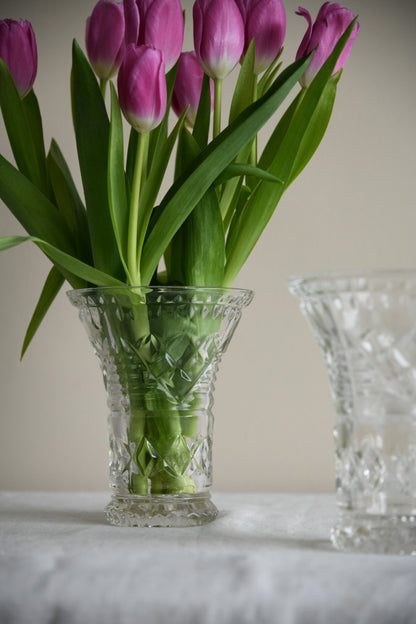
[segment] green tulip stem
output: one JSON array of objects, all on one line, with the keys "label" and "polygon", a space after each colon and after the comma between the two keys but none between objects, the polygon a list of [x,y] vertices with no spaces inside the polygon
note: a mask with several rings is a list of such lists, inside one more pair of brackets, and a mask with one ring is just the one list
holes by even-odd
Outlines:
[{"label": "green tulip stem", "polygon": [[[251,148],[250,159],[250,164],[257,167],[258,145],[258,139],[257,134],[253,140]],[[252,103],[256,102],[258,98],[258,91],[257,76],[255,76],[253,81],[252,98]]]},{"label": "green tulip stem", "polygon": [[213,134],[214,139],[221,131],[221,119],[222,97],[222,79],[218,78],[214,78],[214,111]]},{"label": "green tulip stem", "polygon": [[149,133],[139,133],[138,138],[137,146],[130,203],[130,210],[128,231],[127,254],[127,264],[129,272],[135,284],[133,285],[140,285],[141,278],[140,275],[140,266],[137,260],[138,256],[137,244],[138,240],[139,213],[140,193],[144,167],[147,157],[147,153],[149,138]]},{"label": "green tulip stem", "polygon": [[100,81],[100,90],[103,98],[105,101],[106,88],[108,80],[109,79],[103,78],[101,78]]}]

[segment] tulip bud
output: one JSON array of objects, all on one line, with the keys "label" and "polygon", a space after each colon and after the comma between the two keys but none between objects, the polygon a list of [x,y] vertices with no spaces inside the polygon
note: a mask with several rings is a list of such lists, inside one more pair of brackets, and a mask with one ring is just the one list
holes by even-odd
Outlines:
[{"label": "tulip bud", "polygon": [[206,74],[213,78],[223,79],[228,75],[239,61],[244,50],[244,23],[239,9],[234,0],[196,0],[193,9],[194,35],[194,44],[197,58]]},{"label": "tulip bud", "polygon": [[[193,127],[196,117],[201,94],[204,73],[196,57],[195,51],[182,53],[179,59],[178,67],[173,90],[172,101],[172,108],[179,117],[188,106],[186,120],[189,125]],[[213,84],[210,80],[211,94],[211,109],[213,106]]]},{"label": "tulip bud", "polygon": [[167,94],[165,74],[165,66],[162,52],[149,46],[137,46],[129,43],[118,74],[118,93],[120,105],[124,115],[130,124],[140,133],[146,133],[159,125],[165,113],[167,101]]},{"label": "tulip bud", "polygon": [[149,45],[163,52],[166,73],[174,66],[178,59],[182,49],[184,33],[184,26],[183,13],[180,0],[124,0],[124,6],[126,26],[126,44],[133,43],[140,45]]},{"label": "tulip bud", "polygon": [[235,0],[240,10],[245,26],[245,35],[244,54],[253,38],[255,41],[255,64],[254,71],[257,75],[263,72],[272,62],[278,54],[283,44],[286,32],[286,15],[284,6],[282,0]]},{"label": "tulip bud", "polygon": [[37,49],[35,35],[30,22],[25,20],[17,21],[9,19],[0,20],[0,56],[7,66],[11,74],[20,97],[24,98],[31,89],[35,79],[37,71]]},{"label": "tulip bud", "polygon": [[[300,81],[303,87],[308,87],[319,70],[332,52],[336,44],[351,22],[355,15],[349,10],[338,3],[327,2],[323,4],[318,13],[315,23],[313,25],[310,13],[305,9],[300,6],[296,14],[305,17],[308,23],[308,28],[300,45],[295,59],[303,58],[318,46],[305,73],[303,75]],[[336,73],[343,68],[350,54],[354,42],[359,30],[359,23],[356,22],[352,32],[338,60],[333,73]]]},{"label": "tulip bud", "polygon": [[86,29],[86,47],[89,60],[95,72],[100,79],[109,79],[115,74],[121,63],[125,51],[124,36],[125,27],[123,6],[114,0],[100,0],[95,6],[91,15],[87,20]]}]

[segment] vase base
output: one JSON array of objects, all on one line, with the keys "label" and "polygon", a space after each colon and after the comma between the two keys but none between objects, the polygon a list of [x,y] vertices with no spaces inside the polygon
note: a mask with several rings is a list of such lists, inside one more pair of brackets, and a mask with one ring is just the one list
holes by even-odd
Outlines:
[{"label": "vase base", "polygon": [[108,522],[113,526],[136,527],[186,527],[203,525],[212,521],[217,517],[218,511],[210,498],[210,494],[194,494],[192,495],[157,495],[141,496],[137,495],[121,496],[114,496],[105,509]]},{"label": "vase base", "polygon": [[416,555],[416,515],[393,515],[351,514],[345,513],[339,515],[338,521],[331,531],[331,541],[337,549],[347,551],[380,554],[411,555]]}]

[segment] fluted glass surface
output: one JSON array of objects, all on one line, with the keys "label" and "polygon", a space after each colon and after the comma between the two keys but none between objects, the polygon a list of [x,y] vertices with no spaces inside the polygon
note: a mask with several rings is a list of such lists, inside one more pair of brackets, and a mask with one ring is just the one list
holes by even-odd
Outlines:
[{"label": "fluted glass surface", "polygon": [[252,291],[234,289],[141,287],[137,288],[91,288],[68,293],[71,302],[76,306],[101,365],[110,410],[109,423],[110,455],[110,487],[113,493],[112,500],[107,508],[107,518],[111,524],[135,526],[186,526],[208,522],[218,513],[210,498],[209,490],[212,480],[213,391],[218,364],[231,339],[244,307],[251,301]]},{"label": "fluted glass surface", "polygon": [[326,274],[291,278],[288,283],[291,290],[300,300],[301,307],[324,354],[337,417],[334,429],[338,520],[332,532],[333,543],[339,548],[384,553],[416,553],[416,271],[372,271],[374,272]]}]

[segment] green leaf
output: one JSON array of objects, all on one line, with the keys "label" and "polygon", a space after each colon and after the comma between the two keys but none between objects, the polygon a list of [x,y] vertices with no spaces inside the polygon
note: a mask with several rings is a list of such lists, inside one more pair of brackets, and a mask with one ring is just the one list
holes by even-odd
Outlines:
[{"label": "green leaf", "polygon": [[239,193],[234,199],[233,205],[230,210],[224,222],[224,230],[227,226],[228,232],[226,246],[226,257],[227,255],[227,248],[231,246],[237,233],[242,216],[243,210],[252,192],[249,187],[241,185],[241,188]]},{"label": "green leaf", "polygon": [[261,168],[266,170],[270,167],[284,137],[292,121],[300,102],[304,95],[305,91],[302,89],[288,107],[273,131],[264,149],[258,164]]},{"label": "green leaf", "polygon": [[28,179],[0,154],[0,197],[23,227],[30,235],[40,237],[50,243],[70,253],[74,251],[71,234],[64,220],[54,205]]},{"label": "green leaf", "polygon": [[140,200],[140,229],[146,233],[149,222],[158,194],[160,190],[169,161],[179,133],[183,127],[186,116],[185,111],[177,122],[169,135],[164,142],[160,144],[155,151],[153,158],[153,163],[148,176],[143,185]]},{"label": "green leaf", "polygon": [[[227,242],[227,261],[224,282],[225,287],[231,285],[253,248],[272,215],[284,191],[312,155],[317,146],[317,139],[323,135],[333,106],[332,87],[328,87],[328,82],[333,81],[331,76],[339,56],[348,39],[354,24],[354,20],[336,45],[333,52],[322,67],[309,87],[291,109],[277,134],[280,138],[279,143],[273,138],[275,152],[267,169],[285,182],[280,185],[274,185],[266,181],[259,183],[248,200],[238,221],[238,225],[233,231]],[[324,125],[320,128],[311,127],[318,122]],[[263,167],[267,164],[260,159],[259,165]],[[273,150],[269,150],[268,160]]]},{"label": "green leaf", "polygon": [[111,116],[109,145],[108,168],[108,189],[110,212],[113,227],[117,243],[119,254],[124,266],[127,255],[127,245],[129,214],[129,209],[126,188],[126,179],[124,169],[124,154],[123,131],[121,114],[116,92],[112,83],[110,83],[111,97]]},{"label": "green leaf", "polygon": [[14,247],[21,243],[26,241],[27,239],[31,237],[17,236],[8,236],[4,237],[0,237],[0,251],[6,250]]},{"label": "green leaf", "polygon": [[[229,182],[224,186],[227,196],[224,194],[221,199],[220,205],[221,213],[223,216],[223,224],[224,232],[227,232],[232,221],[236,210],[242,201],[244,204],[247,198],[246,195],[252,191],[243,185],[243,179],[242,177],[233,180],[234,186],[231,187]],[[223,207],[223,199],[227,201],[224,203],[225,209]]]},{"label": "green leaf", "polygon": [[280,63],[274,67],[273,71],[267,76],[267,80],[263,80],[264,79],[266,79],[266,75],[263,75],[262,79],[262,80],[260,80],[258,84],[258,95],[260,96],[267,92],[271,85],[275,79],[282,66],[283,63]]},{"label": "green leaf", "polygon": [[230,123],[236,119],[253,101],[253,97],[256,81],[256,77],[254,73],[255,57],[255,43],[253,38],[250,43],[241,66],[237,82],[234,91],[230,109],[229,120]]},{"label": "green leaf", "polygon": [[224,229],[217,196],[214,189],[209,189],[201,199],[182,226],[183,230],[183,274],[185,286],[214,287],[222,283],[224,274],[225,258]]},{"label": "green leaf", "polygon": [[[206,192],[178,231],[170,246],[167,265],[172,283],[179,282],[183,284],[202,287],[217,286],[222,283],[225,259],[224,231],[216,191],[212,188]],[[195,139],[187,130],[183,130],[181,134],[177,152],[177,167],[178,173],[182,173],[198,154],[200,149]]]},{"label": "green leaf", "polygon": [[37,237],[33,236],[8,236],[0,238],[0,251],[10,248],[29,241],[34,242],[54,263],[76,276],[86,281],[99,286],[125,286],[126,284],[111,276],[91,266],[64,252],[60,249]]},{"label": "green leaf", "polygon": [[200,99],[193,129],[193,136],[201,149],[207,145],[209,136],[211,113],[211,80],[205,73],[203,80]]},{"label": "green leaf", "polygon": [[21,360],[48,310],[65,281],[63,276],[56,267],[53,266],[47,278],[26,332],[23,343],[21,353]]},{"label": "green leaf", "polygon": [[258,83],[258,94],[263,95],[268,89],[276,77],[281,68],[282,64],[279,60],[283,52],[284,47],[282,47],[273,61],[266,70],[263,74],[261,78]]},{"label": "green leaf", "polygon": [[80,198],[68,167],[64,158],[55,140],[52,140],[47,159],[47,163],[48,171],[58,209],[70,230],[78,257],[88,263],[92,263],[92,256],[88,230],[88,224],[86,216],[85,208]]},{"label": "green leaf", "polygon": [[311,117],[309,125],[306,129],[292,168],[292,169],[287,185],[291,184],[294,180],[301,172],[310,160],[318,147],[326,131],[332,112],[335,101],[337,88],[337,79],[331,78],[323,89],[319,105],[315,109]]},{"label": "green leaf", "polygon": [[[337,83],[340,77],[336,76],[331,78],[325,86],[322,92],[319,105],[315,109],[305,132],[296,157],[289,180],[287,181],[287,185],[291,184],[300,173],[310,160],[318,147],[326,131],[332,112],[335,100]],[[303,88],[285,113],[280,122],[271,136],[264,150],[258,165],[265,169],[269,168],[274,158],[285,135],[292,123],[296,123],[295,116],[306,92]]]},{"label": "green leaf", "polygon": [[39,110],[36,99],[33,93],[27,95],[25,99],[21,100],[7,66],[0,58],[0,104],[6,129],[17,167],[32,183],[45,193],[47,193],[47,183],[45,169],[45,154],[41,121]]},{"label": "green leaf", "polygon": [[135,160],[137,152],[138,132],[132,127],[130,131],[128,146],[126,162],[126,175],[128,182],[129,188],[131,189],[134,173]]},{"label": "green leaf", "polygon": [[230,164],[239,152],[256,134],[285,98],[305,70],[309,62],[309,57],[294,63],[282,73],[267,93],[242,113],[208,145],[194,161],[193,165],[174,184],[163,200],[157,214],[157,220],[144,246],[142,258],[142,273],[143,283],[148,283],[157,267],[159,260],[176,232],[220,173]]},{"label": "green leaf", "polygon": [[[30,129],[31,138],[35,154],[36,162],[33,166],[36,172],[35,175],[39,175],[39,188],[53,201],[53,196],[47,172],[45,147],[44,140],[42,119],[37,98],[32,88],[22,101],[24,111],[27,124]],[[35,178],[31,180],[35,183]]]},{"label": "green leaf", "polygon": [[276,183],[282,183],[282,180],[281,180],[269,172],[253,165],[241,163],[231,163],[218,177],[214,182],[214,186],[220,185],[231,178],[245,175],[254,177]]},{"label": "green leaf", "polygon": [[97,268],[114,276],[123,276],[123,270],[118,252],[110,214],[107,185],[108,148],[109,140],[109,122],[99,85],[91,68],[84,54],[75,40],[73,46],[73,61],[71,78],[72,96],[72,108],[78,155],[85,198],[94,264]]},{"label": "green leaf", "polygon": [[[231,122],[252,103],[256,98],[256,82],[257,78],[254,73],[255,59],[255,43],[253,38],[250,44],[245,55],[234,92],[230,110],[229,120]],[[233,208],[238,202],[238,197],[241,185],[238,180],[231,179],[221,188],[220,205],[225,229],[231,218]],[[247,163],[253,160],[251,151],[256,149],[256,136],[254,139],[244,146],[236,157],[236,162],[241,163]],[[254,161],[250,164],[254,165]]]}]

